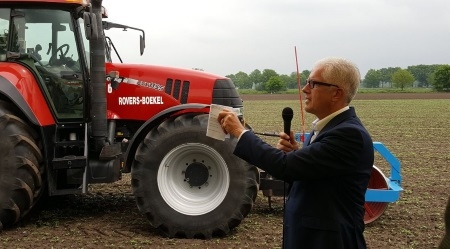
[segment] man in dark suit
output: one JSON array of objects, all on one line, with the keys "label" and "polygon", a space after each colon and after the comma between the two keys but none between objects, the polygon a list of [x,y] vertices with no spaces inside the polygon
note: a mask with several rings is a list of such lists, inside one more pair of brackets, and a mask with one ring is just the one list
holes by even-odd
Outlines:
[{"label": "man in dark suit", "polygon": [[251,132],[246,132],[236,115],[226,109],[219,113],[218,120],[225,132],[239,138],[233,154],[266,171],[275,177],[291,183],[291,189],[286,202],[283,244],[284,248],[304,248],[308,249],[323,248],[343,249],[366,248],[364,236],[364,210],[365,194],[374,160],[373,144],[370,136],[357,116],[353,107],[349,107],[360,83],[360,74],[358,68],[351,62],[345,59],[329,57],[317,62],[302,90],[305,95],[305,111],[314,114],[317,118],[313,123],[314,132],[304,143],[303,148],[299,149],[292,130],[289,135],[281,132],[277,148],[272,147]]}]

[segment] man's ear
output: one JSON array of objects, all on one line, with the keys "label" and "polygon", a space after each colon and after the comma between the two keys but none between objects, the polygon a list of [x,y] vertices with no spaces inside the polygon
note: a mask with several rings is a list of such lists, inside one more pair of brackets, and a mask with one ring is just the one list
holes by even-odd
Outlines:
[{"label": "man's ear", "polygon": [[345,96],[344,91],[344,89],[340,88],[336,88],[334,94],[332,96],[332,101],[337,102],[344,100]]}]

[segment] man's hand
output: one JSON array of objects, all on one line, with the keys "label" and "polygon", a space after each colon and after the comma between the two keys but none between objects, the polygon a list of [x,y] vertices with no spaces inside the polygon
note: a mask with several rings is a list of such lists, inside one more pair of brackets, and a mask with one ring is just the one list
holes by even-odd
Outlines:
[{"label": "man's hand", "polygon": [[245,129],[241,123],[239,119],[235,113],[229,110],[223,109],[219,114],[217,119],[225,133],[230,134],[235,137],[238,138],[240,135]]},{"label": "man's hand", "polygon": [[295,140],[294,132],[292,131],[290,131],[290,136],[283,132],[280,132],[279,137],[280,135],[280,139],[277,145],[277,148],[286,152],[290,152],[291,151],[296,150],[299,148],[298,144]]}]

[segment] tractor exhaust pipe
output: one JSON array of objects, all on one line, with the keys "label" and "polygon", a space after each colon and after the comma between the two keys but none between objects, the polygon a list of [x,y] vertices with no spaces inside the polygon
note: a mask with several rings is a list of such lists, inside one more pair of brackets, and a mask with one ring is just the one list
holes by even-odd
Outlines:
[{"label": "tractor exhaust pipe", "polygon": [[91,82],[90,86],[91,98],[91,105],[92,135],[95,140],[95,151],[100,151],[107,142],[107,135],[108,131],[107,126],[107,108],[105,78],[106,73],[105,60],[105,37],[102,25],[102,0],[91,0],[92,8],[92,13],[95,14],[97,26],[98,37],[90,40],[89,42],[90,46],[90,53],[91,63],[90,72]]}]

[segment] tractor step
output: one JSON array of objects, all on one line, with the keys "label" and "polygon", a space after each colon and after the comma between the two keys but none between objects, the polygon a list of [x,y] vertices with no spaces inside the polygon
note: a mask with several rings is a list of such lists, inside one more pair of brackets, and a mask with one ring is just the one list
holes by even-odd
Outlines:
[{"label": "tractor step", "polygon": [[58,158],[54,158],[52,162],[53,168],[54,170],[67,169],[85,168],[87,165],[87,157],[85,156],[64,156],[66,157]]}]

